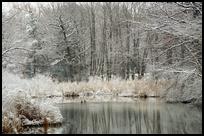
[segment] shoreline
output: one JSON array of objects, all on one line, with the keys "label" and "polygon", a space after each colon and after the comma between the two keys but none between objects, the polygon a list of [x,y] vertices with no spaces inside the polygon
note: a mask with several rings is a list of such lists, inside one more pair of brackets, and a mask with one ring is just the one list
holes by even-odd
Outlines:
[{"label": "shoreline", "polygon": [[135,102],[139,100],[143,100],[156,99],[161,101],[165,103],[176,104],[182,103],[183,104],[189,104],[200,107],[200,104],[202,107],[202,103],[194,103],[194,101],[187,101],[189,102],[183,101],[166,101],[165,98],[164,98],[160,96],[149,96],[145,97],[135,96],[126,96],[108,95],[94,95],[92,96],[82,96],[72,97],[56,96],[48,97],[50,96],[40,97],[36,97],[32,98],[32,100],[41,99],[43,99],[43,101],[52,101],[53,104],[58,104],[75,103],[96,103],[113,102],[119,103],[122,102]]}]

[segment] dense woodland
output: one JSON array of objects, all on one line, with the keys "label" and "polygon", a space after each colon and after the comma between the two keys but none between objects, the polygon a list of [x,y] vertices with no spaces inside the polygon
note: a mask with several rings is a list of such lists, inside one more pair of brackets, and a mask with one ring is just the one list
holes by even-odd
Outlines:
[{"label": "dense woodland", "polygon": [[79,81],[86,80],[91,76],[98,76],[109,81],[112,77],[119,77],[123,79],[142,79],[146,73],[152,73],[156,79],[156,73],[161,71],[176,72],[182,72],[194,70],[198,77],[202,77],[202,2],[167,2],[169,3],[153,2],[148,3],[142,2],[102,2],[92,3],[60,2],[58,3],[38,4],[34,6],[29,3],[13,4],[13,7],[7,12],[2,11],[2,55],[3,59],[2,66],[15,74],[19,74],[25,78],[31,78],[38,74],[44,74],[60,81]]}]

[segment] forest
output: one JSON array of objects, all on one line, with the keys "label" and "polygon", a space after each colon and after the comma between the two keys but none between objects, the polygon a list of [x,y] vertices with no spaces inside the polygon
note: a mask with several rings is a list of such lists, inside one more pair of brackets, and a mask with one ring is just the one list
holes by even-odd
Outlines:
[{"label": "forest", "polygon": [[[22,115],[28,120],[23,123],[29,126],[34,118],[38,118],[39,124],[43,124],[46,120],[45,116],[49,115],[48,121],[52,121],[56,123],[62,122],[62,116],[57,108],[49,104],[39,105],[34,99],[40,98],[71,97],[80,97],[77,101],[82,103],[90,101],[111,101],[108,96],[143,98],[152,97],[159,97],[170,103],[192,103],[198,105],[202,105],[202,2],[44,2],[36,3],[26,2],[27,3],[16,2],[10,3],[2,2],[2,103],[2,120],[4,128],[2,128],[4,133],[14,132],[16,133],[21,132],[21,126],[11,130],[6,127],[11,113],[18,117]],[[96,99],[92,100],[87,96],[103,96],[100,100]],[[33,112],[37,115],[31,115],[33,108],[39,110],[40,114]],[[28,106],[31,111],[26,111],[24,106]],[[50,109],[43,109],[45,105],[49,105]],[[56,109],[55,113],[51,113],[52,109]],[[30,98],[36,102],[30,102]],[[9,104],[11,108],[4,106]],[[24,104],[27,102],[31,104]]]}]

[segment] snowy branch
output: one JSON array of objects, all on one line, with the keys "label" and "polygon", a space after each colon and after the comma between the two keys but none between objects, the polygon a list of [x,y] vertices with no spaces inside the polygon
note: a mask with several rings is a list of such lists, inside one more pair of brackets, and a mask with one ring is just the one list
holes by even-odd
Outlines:
[{"label": "snowy branch", "polygon": [[33,52],[34,50],[27,49],[22,47],[13,47],[15,48],[10,48],[2,52],[2,57],[7,53],[14,50],[24,50],[29,52]]}]

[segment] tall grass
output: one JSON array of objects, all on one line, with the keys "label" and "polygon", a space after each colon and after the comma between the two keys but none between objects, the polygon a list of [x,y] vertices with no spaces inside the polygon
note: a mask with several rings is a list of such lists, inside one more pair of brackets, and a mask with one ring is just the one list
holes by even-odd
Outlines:
[{"label": "tall grass", "polygon": [[92,78],[92,80],[90,80],[87,82],[82,82],[76,83],[78,82],[69,83],[71,82],[59,83],[57,86],[65,93],[71,92],[80,93],[84,93],[88,92],[97,93],[109,94],[116,95],[122,93],[130,93],[135,94],[140,96],[141,95],[145,94],[148,96],[159,96],[160,91],[163,91],[171,81],[163,80],[158,80],[157,83],[153,80],[122,80],[118,78],[119,79],[113,79],[109,81],[103,81],[102,79],[96,78]]},{"label": "tall grass", "polygon": [[158,80],[157,83],[153,80],[150,78],[146,78],[139,80],[123,80],[119,78],[114,78],[109,81],[104,80],[98,77],[90,77],[88,82],[84,81],[78,82],[63,82],[59,83],[57,82],[53,82],[51,78],[42,75],[38,75],[31,79],[22,79],[15,75],[11,74],[7,72],[3,72],[3,83],[4,89],[8,89],[12,90],[17,88],[25,91],[31,95],[32,96],[42,97],[47,96],[53,95],[56,96],[61,96],[72,93],[83,95],[87,93],[98,94],[106,94],[117,95],[121,93],[131,93],[137,95],[142,95],[146,94],[148,96],[157,96],[159,95],[161,91],[165,90],[166,87],[173,81],[167,80]]}]

